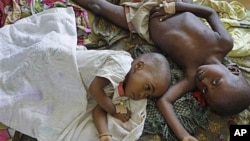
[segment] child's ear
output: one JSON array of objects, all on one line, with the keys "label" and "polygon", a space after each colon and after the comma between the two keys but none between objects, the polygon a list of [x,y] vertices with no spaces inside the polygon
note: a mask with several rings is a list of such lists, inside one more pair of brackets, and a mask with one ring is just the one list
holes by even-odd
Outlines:
[{"label": "child's ear", "polygon": [[239,68],[235,66],[227,66],[227,67],[229,70],[230,71],[235,75],[239,75],[241,73]]},{"label": "child's ear", "polygon": [[143,61],[137,61],[136,63],[135,61],[134,68],[135,71],[143,69],[145,64],[144,63]]}]

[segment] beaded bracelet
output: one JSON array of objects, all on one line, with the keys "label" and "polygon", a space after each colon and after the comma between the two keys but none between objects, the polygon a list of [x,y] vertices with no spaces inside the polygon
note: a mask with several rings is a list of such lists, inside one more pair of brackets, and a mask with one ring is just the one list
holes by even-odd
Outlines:
[{"label": "beaded bracelet", "polygon": [[104,136],[111,136],[112,138],[112,134],[108,133],[101,133],[103,134],[99,134],[99,138],[103,137]]}]

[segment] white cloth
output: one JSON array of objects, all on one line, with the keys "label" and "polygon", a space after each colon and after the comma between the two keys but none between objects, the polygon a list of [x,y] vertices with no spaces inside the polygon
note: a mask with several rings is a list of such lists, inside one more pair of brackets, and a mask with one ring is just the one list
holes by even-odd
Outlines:
[{"label": "white cloth", "polygon": [[161,0],[143,0],[140,2],[135,2],[131,1],[122,3],[121,4],[127,7],[125,8],[128,8],[126,14],[126,19],[128,24],[132,24],[135,31],[131,31],[133,32],[136,32],[139,36],[146,40],[149,44],[154,44],[151,39],[149,33],[149,26],[150,11],[151,11],[153,7],[159,6],[159,4],[163,1]]},{"label": "white cloth", "polygon": [[[124,51],[100,50],[89,50],[85,51],[77,51],[76,55],[77,59],[77,62],[82,79],[83,83],[84,83],[85,87],[89,87],[90,83],[91,83],[95,76],[98,76],[106,78],[111,82],[111,85],[105,89],[106,94],[114,93],[112,101],[115,103],[121,99],[128,99],[125,97],[120,97],[118,93],[118,88],[119,82],[123,81],[131,66],[132,61],[133,61],[129,53]],[[146,99],[140,100],[135,101],[130,99],[128,103],[130,111],[133,113],[131,119],[127,122],[124,123],[118,120],[113,118],[108,114],[108,124],[109,130],[112,134],[114,141],[118,141],[125,140],[123,141],[132,140],[137,140],[140,136],[143,129],[146,116]],[[84,138],[87,140],[94,140],[93,138],[89,138],[84,135],[89,134],[88,128],[85,128],[83,121],[78,127],[81,132],[82,137],[80,138]],[[91,97],[89,97],[88,101],[88,110],[92,110],[95,105],[95,101],[91,100]],[[89,120],[92,120],[92,114],[86,114],[89,116]],[[89,123],[88,126],[94,126]],[[96,133],[95,137],[99,136]],[[99,140],[96,137],[95,140]]]},{"label": "white cloth", "polygon": [[[37,14],[18,21],[12,25],[7,25],[0,29],[0,122],[12,128],[30,136],[38,139],[38,141],[68,141],[97,140],[97,133],[95,127],[92,121],[92,114],[90,113],[96,102],[92,98],[87,99],[87,88],[95,74],[93,70],[93,65],[100,61],[107,61],[102,59],[102,54],[97,58],[92,58],[89,56],[98,55],[98,51],[79,50],[79,53],[85,53],[85,57],[76,58],[78,51],[76,51],[77,45],[77,39],[75,19],[73,8],[54,8]],[[131,108],[134,112],[130,121],[125,123],[121,123],[112,117],[108,116],[110,131],[113,135],[115,140],[133,140],[139,137],[142,132],[145,119],[146,100],[135,102],[131,101]],[[122,70],[111,80],[115,93],[117,83],[124,78],[124,74],[128,72],[132,58],[125,52],[118,53],[113,55],[119,57],[115,59],[121,63],[116,66],[118,70]],[[118,71],[111,67],[107,69],[103,69],[97,73],[106,77]],[[88,61],[92,66],[91,71],[87,68],[83,69],[79,60]],[[79,69],[90,76],[82,81],[83,73],[79,74]],[[105,54],[108,59],[110,54]],[[100,62],[99,66],[98,70],[103,62]],[[90,52],[97,52],[97,54],[92,53]],[[105,71],[113,73],[105,73]],[[130,127],[127,126],[133,123]],[[93,75],[89,74],[90,71]],[[123,61],[118,60],[123,59]]]},{"label": "white cloth", "polygon": [[43,141],[52,141],[57,139],[66,126],[68,126],[80,113],[85,112],[86,100],[81,98],[85,90],[82,86],[80,77],[75,60],[75,46],[77,42],[74,15],[72,8],[61,8],[59,9],[52,9],[21,20],[12,25],[7,25],[0,29],[0,103],[0,121],[6,125],[14,129]]}]

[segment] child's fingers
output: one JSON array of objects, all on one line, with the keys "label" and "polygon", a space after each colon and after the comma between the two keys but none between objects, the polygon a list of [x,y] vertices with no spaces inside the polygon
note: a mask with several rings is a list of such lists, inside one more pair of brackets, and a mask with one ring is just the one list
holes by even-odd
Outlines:
[{"label": "child's fingers", "polygon": [[163,8],[160,7],[156,7],[152,9],[150,13],[150,18],[152,18],[160,16],[164,14],[165,12]]},{"label": "child's fingers", "polygon": [[160,16],[162,17],[158,20],[161,22],[167,19],[173,15],[171,14],[167,14],[163,16]]}]

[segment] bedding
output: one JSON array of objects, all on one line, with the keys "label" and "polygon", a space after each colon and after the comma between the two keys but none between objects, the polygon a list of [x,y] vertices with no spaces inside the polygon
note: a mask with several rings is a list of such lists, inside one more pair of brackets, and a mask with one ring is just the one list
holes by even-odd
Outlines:
[{"label": "bedding", "polygon": [[[0,116],[0,120],[11,127],[24,133],[30,136],[38,138],[40,140],[54,140],[57,138],[58,134],[66,130],[64,125],[69,125],[72,121],[68,116],[59,114],[66,112],[75,119],[79,116],[78,113],[84,112],[86,100],[80,97],[85,93],[85,88],[81,85],[81,81],[75,61],[76,38],[76,32],[74,27],[75,23],[73,10],[70,8],[68,9],[50,9],[45,13],[40,13],[20,20],[12,25],[7,25],[2,28],[0,32],[1,39],[0,40],[1,52],[0,57],[1,73],[0,88],[1,98],[0,111],[5,114]],[[62,116],[64,116],[63,120],[57,120]],[[68,98],[73,101],[69,103]],[[20,117],[17,119],[14,117]]]},{"label": "bedding", "polygon": [[[114,93],[112,100],[115,104],[123,99],[132,113],[129,121],[123,123],[107,114],[107,119],[109,130],[112,134],[114,141],[131,140],[138,139],[142,132],[145,119],[147,99],[144,99],[136,101],[119,97],[118,90],[118,82],[122,81],[129,70],[132,59],[129,53],[122,51],[116,52],[101,50],[87,50],[85,47],[77,45],[77,36],[75,23],[74,12],[72,6],[67,8],[52,8],[34,15],[22,19],[11,25],[4,26],[0,31],[0,44],[1,48],[0,59],[1,72],[0,77],[0,113],[5,113],[0,116],[0,121],[12,128],[37,139],[41,141],[68,140],[81,141],[83,138],[87,140],[98,140],[98,135],[94,125],[91,112],[96,105],[94,99],[89,97],[87,88],[96,75],[108,78],[113,83],[109,87],[105,87],[106,94]],[[97,62],[93,63],[96,59],[100,59]],[[92,71],[86,73],[86,70]],[[102,66],[106,63],[105,67]]]},{"label": "bedding", "polygon": [[[78,36],[76,41],[78,45],[84,45],[90,49],[102,49],[125,50],[129,52],[134,57],[146,52],[160,52],[157,48],[148,44],[137,35],[135,34],[130,34],[129,32],[119,28],[100,17],[97,16],[79,7],[71,1],[65,0],[43,0],[39,1],[35,0],[12,0],[12,6],[5,6],[5,11],[8,11],[5,21],[5,25],[14,23],[18,20],[54,7],[73,7],[75,14],[73,17],[76,19],[76,24]],[[174,104],[175,109],[179,118],[187,130],[192,133],[201,141],[220,140],[218,141],[229,140],[229,125],[234,124],[250,124],[250,108],[247,109],[236,115],[228,116],[224,117],[210,112],[206,106],[199,91],[194,91],[186,94]],[[249,23],[249,12],[242,4],[236,1],[231,2],[211,0],[194,0],[195,3],[209,6],[215,9],[218,13],[224,25],[234,39],[234,47],[228,56],[230,61],[232,61],[238,64],[249,83],[250,81],[250,66],[249,62],[250,54],[249,48],[250,38],[248,25]],[[172,132],[165,123],[161,115],[155,106],[155,99],[149,99],[147,105],[147,114],[142,135],[140,140],[153,141],[167,140],[169,141],[176,140]],[[170,63],[172,76],[172,83],[175,83],[182,78],[182,72],[170,57],[168,58]],[[12,135],[10,127],[7,130],[15,141],[26,140],[37,140],[35,139],[17,131]],[[118,4],[130,0],[112,0],[111,2]],[[28,128],[24,124],[23,127]]]}]

